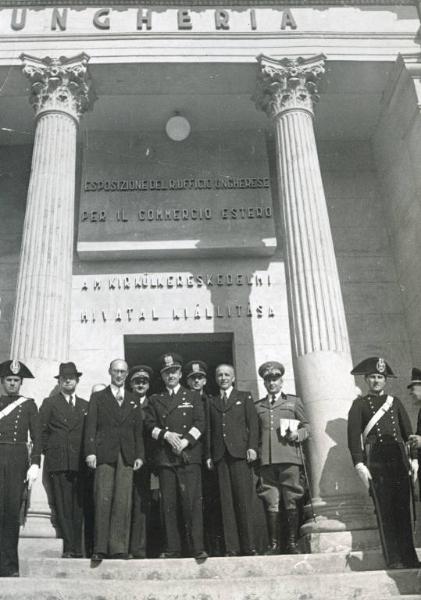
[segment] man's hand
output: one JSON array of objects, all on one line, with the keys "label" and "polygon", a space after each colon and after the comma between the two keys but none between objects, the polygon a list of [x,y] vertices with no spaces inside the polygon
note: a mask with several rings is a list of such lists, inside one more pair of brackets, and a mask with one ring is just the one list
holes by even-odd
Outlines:
[{"label": "man's hand", "polygon": [[368,492],[370,485],[370,480],[372,480],[372,477],[370,472],[368,468],[362,462],[355,464],[355,468],[357,472],[357,473],[364,485]]},{"label": "man's hand", "polygon": [[257,459],[257,454],[255,450],[253,449],[248,449],[247,452],[247,462],[251,463]]},{"label": "man's hand", "polygon": [[187,439],[184,438],[180,440],[180,449],[175,450],[174,448],[173,450],[176,455],[181,455],[181,454],[186,447],[187,449],[187,447],[189,443]]},{"label": "man's hand", "polygon": [[169,431],[165,433],[164,438],[171,446],[175,451],[181,452],[183,448],[181,442],[182,434],[181,434],[174,432]]},{"label": "man's hand", "polygon": [[85,460],[88,467],[92,469],[96,469],[97,463],[96,455],[92,454],[90,455],[88,455]]},{"label": "man's hand", "polygon": [[411,434],[408,439],[410,443],[413,448],[421,448],[421,435]]},{"label": "man's hand", "polygon": [[214,469],[214,465],[212,460],[213,459],[209,458],[207,459],[206,460],[206,466],[208,470],[212,471]]},{"label": "man's hand", "polygon": [[298,441],[298,432],[296,431],[292,431],[288,430],[285,437],[289,442],[293,442]]},{"label": "man's hand", "polygon": [[36,480],[38,476],[39,472],[39,466],[35,464],[32,464],[27,471],[26,480],[28,483],[28,489],[32,489],[31,488],[33,484]]},{"label": "man's hand", "polygon": [[140,469],[143,465],[143,460],[140,458],[136,458],[133,467],[133,471],[136,471]]},{"label": "man's hand", "polygon": [[411,459],[410,461],[411,471],[411,475],[414,482],[415,483],[418,477],[419,466],[418,459]]}]

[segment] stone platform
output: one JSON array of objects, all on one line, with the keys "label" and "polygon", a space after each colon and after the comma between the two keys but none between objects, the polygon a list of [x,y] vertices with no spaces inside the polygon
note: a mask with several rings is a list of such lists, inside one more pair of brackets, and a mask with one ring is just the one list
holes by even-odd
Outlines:
[{"label": "stone platform", "polygon": [[5,578],[1,580],[0,600],[331,600],[375,600],[403,598],[407,600],[421,600],[421,570],[385,570],[381,553],[376,551],[263,557],[211,558],[204,561],[190,559],[164,560],[160,559],[123,561],[119,560],[106,560],[99,563],[91,563],[88,559],[22,558],[21,563],[21,579]]}]

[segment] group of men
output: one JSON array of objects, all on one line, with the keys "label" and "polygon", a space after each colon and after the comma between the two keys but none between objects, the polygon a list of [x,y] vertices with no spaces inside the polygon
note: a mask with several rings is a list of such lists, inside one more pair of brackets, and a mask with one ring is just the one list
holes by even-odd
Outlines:
[{"label": "group of men", "polygon": [[[20,505],[25,482],[30,486],[38,475],[41,454],[45,454],[45,462],[56,520],[63,539],[63,558],[83,556],[82,526],[90,489],[93,497],[93,534],[91,560],[98,561],[107,558],[143,558],[147,556],[148,537],[153,537],[151,502],[153,489],[159,488],[163,546],[160,555],[163,559],[191,556],[199,560],[208,557],[206,538],[212,516],[204,509],[207,499],[202,492],[217,483],[222,521],[223,553],[227,556],[256,554],[253,521],[253,505],[256,489],[266,509],[270,543],[266,553],[279,554],[279,509],[284,505],[287,525],[287,553],[297,553],[298,503],[304,493],[301,471],[303,462],[302,443],[309,435],[309,426],[301,400],[296,396],[282,393],[284,366],[276,361],[266,362],[258,369],[268,393],[255,403],[250,393],[235,389],[235,371],[232,365],[220,364],[214,373],[219,393],[210,397],[205,391],[209,371],[203,360],[194,360],[183,366],[181,357],[170,352],[161,357],[159,369],[164,391],[148,395],[154,373],[149,365],[137,365],[129,369],[126,360],[114,359],[109,366],[110,383],[94,390],[88,403],[75,393],[81,374],[73,362],[61,364],[57,375],[58,391],[44,400],[38,412],[34,401],[19,394],[23,378],[33,376],[23,363],[8,360],[0,365],[0,377],[5,394],[0,399],[0,488],[2,515],[0,537],[0,576],[17,576],[19,572],[17,553]],[[28,432],[32,443],[30,457],[27,452]],[[184,375],[188,388],[180,384]]]}]

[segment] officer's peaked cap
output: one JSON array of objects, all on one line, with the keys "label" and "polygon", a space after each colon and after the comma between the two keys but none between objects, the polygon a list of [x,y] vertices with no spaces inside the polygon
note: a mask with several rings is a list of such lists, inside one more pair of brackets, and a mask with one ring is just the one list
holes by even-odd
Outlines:
[{"label": "officer's peaked cap", "polygon": [[8,360],[0,363],[0,377],[17,376],[21,378],[35,378],[31,372],[25,364],[15,359],[12,360]]},{"label": "officer's peaked cap", "polygon": [[278,375],[283,376],[285,369],[284,365],[282,363],[275,361],[268,361],[259,366],[258,373],[260,377],[264,378],[269,375]]},{"label": "officer's peaked cap", "polygon": [[130,368],[128,375],[128,381],[130,381],[133,377],[137,376],[138,377],[145,377],[150,380],[153,376],[153,370],[150,366],[142,364],[140,365],[136,365]]},{"label": "officer's peaked cap", "polygon": [[194,375],[202,375],[207,376],[208,369],[207,365],[204,361],[198,360],[188,361],[184,368],[184,371],[187,378]]},{"label": "officer's peaked cap", "polygon": [[421,384],[421,370],[417,368],[414,368],[412,369],[411,380],[408,386],[406,387],[409,389],[415,384]]},{"label": "officer's peaked cap", "polygon": [[384,358],[378,357],[371,357],[364,360],[354,367],[351,372],[352,375],[369,375],[375,373],[394,378],[396,377],[393,372],[389,364],[385,360]]},{"label": "officer's peaked cap", "polygon": [[159,358],[160,371],[161,373],[166,370],[170,368],[175,367],[182,368],[182,359],[180,355],[173,353],[167,353],[163,355]]}]

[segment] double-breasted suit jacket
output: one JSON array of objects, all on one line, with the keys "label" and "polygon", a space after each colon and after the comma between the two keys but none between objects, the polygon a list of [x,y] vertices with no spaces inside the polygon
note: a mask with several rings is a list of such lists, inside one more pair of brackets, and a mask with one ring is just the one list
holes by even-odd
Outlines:
[{"label": "double-breasted suit jacket", "polygon": [[[187,463],[192,464],[200,464],[202,460],[202,435],[205,430],[205,415],[202,400],[198,392],[191,391],[180,386],[177,393],[173,398],[167,391],[152,395],[145,410],[145,418],[146,426],[152,437],[158,442],[154,447],[153,463],[157,466],[175,466]],[[169,444],[163,439],[167,430],[178,433],[188,440],[189,444],[182,455],[176,455]]]},{"label": "double-breasted suit jacket", "polygon": [[85,442],[85,455],[96,455],[98,466],[102,464],[116,464],[120,452],[126,464],[132,465],[137,458],[144,459],[143,422],[142,411],[135,395],[125,390],[123,405],[119,406],[112,393],[110,386],[93,394],[90,401],[86,423]]},{"label": "double-breasted suit jacket", "polygon": [[[259,451],[260,463],[263,465],[283,463],[295,464],[302,465],[302,456],[299,448],[299,444],[308,438],[310,433],[310,429],[308,420],[305,414],[303,404],[300,398],[294,395],[281,393],[277,397],[272,405],[268,396],[259,400],[255,405],[259,421]],[[300,421],[298,428],[298,438],[297,442],[291,442],[281,435],[280,428],[280,419],[294,419]]]},{"label": "double-breasted suit jacket", "polygon": [[257,453],[258,443],[258,423],[256,410],[250,393],[233,389],[226,405],[220,396],[211,397],[209,401],[209,417],[208,434],[210,441],[210,458],[217,462],[223,457],[226,451],[233,458],[246,459],[247,449],[254,449]]},{"label": "double-breasted suit jacket", "polygon": [[62,471],[79,471],[82,466],[83,450],[83,440],[85,420],[88,410],[88,402],[75,395],[75,407],[70,406],[63,394],[59,393],[53,396],[45,398],[40,409],[40,416],[42,432],[42,449],[45,456],[44,468],[49,472]]}]

